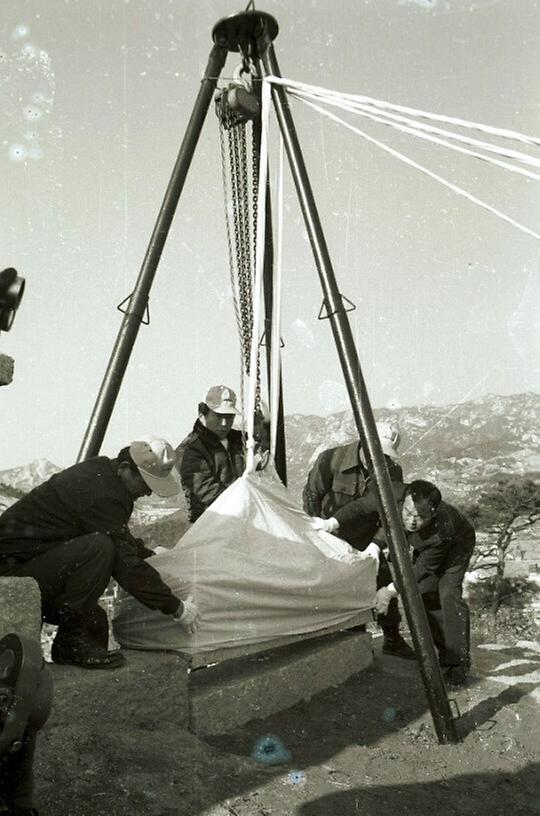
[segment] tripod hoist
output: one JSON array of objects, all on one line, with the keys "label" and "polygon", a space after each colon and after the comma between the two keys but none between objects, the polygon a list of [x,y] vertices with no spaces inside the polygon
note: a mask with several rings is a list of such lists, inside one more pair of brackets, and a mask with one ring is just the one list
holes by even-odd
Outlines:
[{"label": "tripod hoist", "polygon": [[[207,66],[134,289],[125,302],[124,316],[79,453],[79,461],[98,455],[141,322],[146,322],[149,293],[207,113],[229,51],[241,54],[242,62],[235,81],[219,92],[216,103],[220,124],[223,165],[228,171],[233,218],[227,229],[230,266],[243,368],[255,390],[255,408],[260,397],[259,344],[253,342],[254,271],[257,257],[263,258],[265,326],[264,337],[268,363],[271,354],[272,286],[273,248],[268,184],[258,184],[261,171],[258,160],[261,141],[261,87],[265,82],[280,130],[323,293],[322,314],[330,323],[357,430],[377,489],[381,510],[380,514],[390,550],[397,585],[403,603],[437,737],[440,743],[457,742],[456,728],[420,594],[414,578],[407,543],[375,425],[375,421],[347,313],[351,306],[340,294],[285,89],[272,79],[282,79],[273,44],[279,30],[276,18],[265,12],[251,9],[219,20],[212,30],[213,43]],[[283,404],[279,387],[278,428],[275,459],[277,472],[285,483],[285,449],[283,429]],[[258,215],[264,209],[264,247],[257,247]]]}]

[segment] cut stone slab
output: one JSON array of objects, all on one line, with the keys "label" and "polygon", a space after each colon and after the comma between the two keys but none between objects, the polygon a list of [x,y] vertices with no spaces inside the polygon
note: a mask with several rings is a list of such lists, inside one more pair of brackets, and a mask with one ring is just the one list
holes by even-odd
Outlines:
[{"label": "cut stone slab", "polygon": [[24,636],[34,640],[39,640],[41,627],[41,595],[38,584],[33,578],[25,577],[5,577],[0,577],[0,638],[11,632]]},{"label": "cut stone slab", "polygon": [[372,639],[370,633],[353,631],[337,633],[308,641],[285,646],[280,649],[229,661],[219,665],[192,672],[189,681],[190,729],[199,735],[212,735],[225,733],[255,718],[263,718],[288,708],[330,687],[339,685],[373,663]]}]

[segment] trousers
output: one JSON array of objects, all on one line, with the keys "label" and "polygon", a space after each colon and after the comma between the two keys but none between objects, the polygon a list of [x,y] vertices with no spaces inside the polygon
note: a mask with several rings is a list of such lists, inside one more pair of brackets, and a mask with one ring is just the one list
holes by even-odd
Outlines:
[{"label": "trousers", "polygon": [[99,598],[110,581],[114,559],[114,543],[106,534],[92,533],[53,545],[51,548],[24,562],[4,567],[0,571],[0,575],[31,577],[37,581],[41,592],[43,618],[52,623],[58,623],[54,618],[53,608],[61,609],[65,607],[74,611],[84,613],[95,607]]},{"label": "trousers", "polygon": [[437,647],[441,666],[462,666],[468,669],[471,661],[470,654],[470,615],[469,608],[463,597],[463,581],[467,566],[466,564],[456,564],[446,569],[439,581],[437,592],[424,593],[422,596],[435,646]]}]

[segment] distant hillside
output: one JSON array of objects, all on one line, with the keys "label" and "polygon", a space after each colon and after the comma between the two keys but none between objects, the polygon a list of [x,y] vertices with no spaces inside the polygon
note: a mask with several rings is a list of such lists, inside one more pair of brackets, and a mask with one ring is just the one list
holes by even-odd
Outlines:
[{"label": "distant hillside", "polygon": [[7,470],[0,471],[0,484],[6,485],[17,490],[25,493],[47,480],[50,476],[62,470],[45,458],[40,458],[28,464]]},{"label": "distant hillside", "polygon": [[[426,478],[438,484],[450,500],[464,499],[499,473],[540,474],[540,395],[528,393],[506,397],[489,395],[477,400],[443,407],[425,406],[375,410],[376,420],[391,420],[398,423],[401,433],[400,459],[406,479]],[[347,411],[325,417],[293,415],[286,417],[289,486],[294,495],[299,497],[311,464],[323,449],[346,443],[358,437],[351,412]]]},{"label": "distant hillside", "polygon": [[[450,501],[464,501],[500,473],[540,475],[540,394],[528,394],[505,396],[488,395],[480,399],[443,407],[425,406],[375,410],[376,419],[397,421],[401,431],[400,459],[406,479],[425,478],[436,482]],[[296,415],[286,417],[289,487],[298,501],[310,467],[317,455],[324,449],[346,443],[358,437],[351,412],[347,411],[325,417]],[[0,482],[14,489],[26,492],[56,473],[60,468],[45,459],[38,459],[30,464],[0,472]],[[184,507],[183,498],[165,500],[154,498],[138,502],[142,514],[154,508],[159,513],[173,507]],[[5,494],[11,504],[14,497]]]}]

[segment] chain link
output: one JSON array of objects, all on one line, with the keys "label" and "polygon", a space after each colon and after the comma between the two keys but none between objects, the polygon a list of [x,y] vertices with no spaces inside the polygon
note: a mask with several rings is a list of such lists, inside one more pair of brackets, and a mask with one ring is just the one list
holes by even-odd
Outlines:
[{"label": "chain link", "polygon": [[226,122],[219,116],[219,129],[222,179],[224,194],[226,231],[229,265],[231,288],[233,296],[233,303],[236,321],[239,333],[240,333],[242,324],[238,301],[235,268],[235,259],[233,243],[231,232],[231,223],[230,210],[228,204],[231,187],[227,175],[227,166],[225,146]]},{"label": "chain link", "polygon": [[[252,211],[253,239],[253,269],[256,270],[257,250],[257,231],[258,211],[259,189],[259,172],[261,135],[259,125],[257,121],[252,121],[252,188],[253,192]],[[260,350],[258,347],[257,356],[256,389],[255,396],[255,410],[259,411],[261,402],[261,379]]]},{"label": "chain link", "polygon": [[[257,231],[260,140],[257,126],[254,122],[251,134],[251,162],[248,161],[248,143],[246,123],[237,121],[224,102],[224,115],[219,117],[220,143],[223,182],[225,199],[225,212],[231,285],[233,294],[235,316],[239,333],[241,355],[243,370],[248,377],[250,373],[252,335],[257,329],[253,324],[253,292],[256,264],[256,239]],[[258,350],[257,357],[255,409],[260,407],[260,355]],[[232,208],[228,203],[229,192]]]}]

